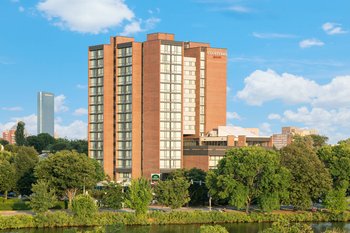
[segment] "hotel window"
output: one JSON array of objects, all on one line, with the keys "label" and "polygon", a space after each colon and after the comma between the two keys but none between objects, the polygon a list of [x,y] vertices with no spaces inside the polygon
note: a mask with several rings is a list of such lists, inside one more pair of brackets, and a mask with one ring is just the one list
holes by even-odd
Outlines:
[{"label": "hotel window", "polygon": [[163,45],[162,43],[161,48],[161,53],[170,53],[170,45]]},{"label": "hotel window", "polygon": [[98,58],[102,58],[104,54],[103,50],[98,50]]},{"label": "hotel window", "polygon": [[129,47],[125,48],[125,56],[129,56],[132,55],[132,47]]},{"label": "hotel window", "polygon": [[174,160],[170,161],[172,162],[172,168],[181,168],[181,161],[179,160]]},{"label": "hotel window", "polygon": [[161,64],[161,70],[160,68],[161,72],[166,73],[170,73],[170,64]]},{"label": "hotel window", "polygon": [[164,63],[170,63],[170,55],[165,54],[161,54],[161,62]]},{"label": "hotel window", "polygon": [[181,157],[181,151],[172,151],[172,156],[171,154],[172,159],[180,159]]},{"label": "hotel window", "polygon": [[90,59],[93,59],[97,57],[97,51],[90,51]]},{"label": "hotel window", "polygon": [[172,55],[172,63],[175,64],[182,64],[182,56],[180,56]]},{"label": "hotel window", "polygon": [[97,61],[95,60],[91,60],[90,63],[90,68],[96,68],[97,66]]},{"label": "hotel window", "polygon": [[160,151],[160,159],[169,159],[170,157],[170,151]]},{"label": "hotel window", "polygon": [[161,74],[160,77],[160,81],[163,82],[170,82],[170,74]]},{"label": "hotel window", "polygon": [[172,73],[171,78],[172,83],[176,83],[181,84],[182,76],[181,75],[173,74]]},{"label": "hotel window", "polygon": [[200,52],[200,59],[203,60],[205,59],[205,52]]},{"label": "hotel window", "polygon": [[182,52],[182,46],[177,46],[173,45],[172,48],[172,54],[180,54],[181,56]]},{"label": "hotel window", "polygon": [[172,73],[181,74],[182,70],[182,66],[180,65],[173,65],[171,66],[172,68]]},{"label": "hotel window", "polygon": [[99,59],[98,62],[98,67],[103,67],[103,59]]}]

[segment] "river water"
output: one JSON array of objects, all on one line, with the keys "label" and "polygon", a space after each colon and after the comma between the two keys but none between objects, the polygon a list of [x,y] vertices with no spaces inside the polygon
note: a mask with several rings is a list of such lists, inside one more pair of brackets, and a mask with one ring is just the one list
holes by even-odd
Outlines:
[{"label": "river water", "polygon": [[[94,228],[66,228],[44,229],[30,229],[8,230],[4,230],[0,231],[0,233],[82,233],[86,232],[93,233],[155,233],[199,233],[199,229],[200,225],[196,224],[192,224],[188,225],[163,225],[141,226],[112,226],[96,228],[100,230],[94,230]],[[230,233],[257,233],[271,226],[269,223],[234,223],[232,224],[219,224],[226,228]],[[342,229],[350,233],[350,223],[311,223],[315,233],[321,233],[328,229],[337,228]]]}]

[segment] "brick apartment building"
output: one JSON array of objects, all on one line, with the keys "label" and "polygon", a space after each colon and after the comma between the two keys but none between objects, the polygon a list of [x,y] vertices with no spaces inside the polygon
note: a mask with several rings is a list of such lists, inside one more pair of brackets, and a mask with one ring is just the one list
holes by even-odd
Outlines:
[{"label": "brick apartment building", "polygon": [[132,37],[110,37],[110,44],[90,46],[88,58],[89,86],[89,119],[88,130],[89,156],[98,160],[103,166],[106,173],[113,179],[119,181],[142,176],[149,177],[155,173],[168,173],[175,169],[185,167],[183,149],[184,139],[203,136],[214,129],[221,125],[226,125],[226,80],[227,50],[220,48],[213,48],[207,43],[175,41],[174,34],[164,33],[147,34],[147,40],[143,42],[136,42]]}]

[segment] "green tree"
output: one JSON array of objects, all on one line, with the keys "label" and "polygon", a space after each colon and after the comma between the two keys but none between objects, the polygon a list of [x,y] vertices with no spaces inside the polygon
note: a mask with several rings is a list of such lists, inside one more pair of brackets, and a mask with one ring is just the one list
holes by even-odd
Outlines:
[{"label": "green tree", "polygon": [[346,191],[345,189],[341,189],[337,190],[333,189],[332,190],[327,193],[329,194],[327,194],[324,202],[327,209],[332,210],[330,211],[335,212],[337,213],[346,211],[348,209],[348,205],[346,197]]},{"label": "green tree", "polygon": [[96,204],[94,199],[88,195],[84,194],[80,194],[82,195],[78,195],[73,199],[72,208],[73,213],[80,219],[83,220],[88,220],[95,216],[98,210],[98,208]]},{"label": "green tree", "polygon": [[26,143],[24,132],[25,128],[25,123],[20,121],[21,122],[18,122],[15,134],[15,137],[16,145],[20,146],[24,146]]},{"label": "green tree", "polygon": [[311,226],[307,224],[295,223],[290,223],[286,220],[281,220],[277,222],[275,222],[273,223],[271,228],[265,229],[267,230],[262,231],[262,233],[312,233],[314,232],[311,227]]},{"label": "green tree", "polygon": [[124,201],[124,197],[123,188],[122,186],[113,182],[111,182],[104,188],[103,192],[105,193],[102,196],[102,205],[105,207],[114,209],[118,209],[122,208],[122,202]]},{"label": "green tree", "polygon": [[8,145],[10,143],[8,141],[4,139],[0,139],[0,144],[4,146]]},{"label": "green tree", "polygon": [[156,198],[159,203],[170,207],[173,209],[179,208],[186,204],[190,201],[188,188],[190,187],[190,183],[180,176],[179,178],[175,178],[170,180],[161,181],[156,185],[155,190]]},{"label": "green tree", "polygon": [[14,156],[13,159],[13,164],[16,170],[17,181],[16,184],[16,189],[20,194],[25,195],[30,195],[31,193],[32,184],[36,183],[36,179],[34,175],[34,167],[38,164],[39,158],[37,153],[36,150],[31,147],[17,147],[17,151]]},{"label": "green tree", "polygon": [[210,226],[212,225],[204,225],[200,227],[200,233],[228,233],[228,232],[225,227],[218,225]]},{"label": "green tree", "polygon": [[343,141],[341,143],[335,146],[325,146],[319,149],[317,152],[318,157],[322,160],[327,168],[328,168],[333,180],[333,184],[335,189],[349,189],[350,171],[350,144]]},{"label": "green tree", "polygon": [[193,206],[200,205],[204,205],[208,200],[208,189],[205,184],[206,176],[206,172],[200,169],[196,168],[193,168],[189,170],[183,169],[178,169],[173,172],[169,175],[168,179],[174,179],[172,178],[182,177],[184,178],[191,183],[191,184],[188,190],[189,190],[190,201],[189,204]]},{"label": "green tree", "polygon": [[50,189],[48,184],[46,181],[40,180],[37,182],[39,183],[33,184],[32,189],[32,194],[30,197],[30,206],[33,210],[33,211],[37,213],[41,213],[45,212],[50,208],[51,208],[56,205],[57,199],[54,190]]},{"label": "green tree", "polygon": [[153,198],[152,193],[152,189],[149,181],[146,179],[142,177],[142,178],[132,180],[131,184],[128,189],[126,199],[125,201],[128,207],[135,210],[136,215],[147,213],[148,207]]},{"label": "green tree", "polygon": [[51,134],[46,133],[42,133],[35,136],[30,136],[26,138],[27,145],[29,146],[33,146],[38,152],[38,153],[42,153],[42,151],[49,148],[49,146],[55,143],[55,138],[50,135]]},{"label": "green tree", "polygon": [[4,197],[6,201],[8,194],[8,192],[14,189],[15,188],[16,180],[16,176],[15,169],[11,163],[10,165],[10,162],[6,160],[0,160],[0,191],[3,192],[4,192]]},{"label": "green tree", "polygon": [[276,208],[279,208],[279,204],[282,199],[286,198],[287,194],[286,190],[289,183],[289,173],[287,169],[283,168],[280,164],[279,153],[259,147],[245,147],[232,149],[227,152],[225,157],[219,162],[218,169],[208,172],[206,184],[212,197],[219,199],[226,199],[230,204],[239,208],[245,207],[247,214],[253,200],[256,200],[264,211],[269,211]]},{"label": "green tree", "polygon": [[98,163],[94,160],[89,158],[84,154],[80,154],[74,151],[62,151],[51,155],[46,159],[39,162],[39,163],[35,169],[35,174],[38,179],[42,179],[48,182],[51,188],[53,188],[57,191],[59,195],[66,195],[69,201],[69,206],[71,206],[74,197],[78,189],[88,188],[92,188],[100,181],[104,179],[104,174],[102,169]]},{"label": "green tree", "polygon": [[297,209],[306,209],[311,207],[312,201],[316,201],[321,198],[331,189],[332,181],[329,173],[322,162],[317,156],[311,141],[299,140],[301,141],[296,141],[281,150],[282,165],[289,169],[292,175],[292,179],[288,189],[289,193],[289,203],[293,205]]}]

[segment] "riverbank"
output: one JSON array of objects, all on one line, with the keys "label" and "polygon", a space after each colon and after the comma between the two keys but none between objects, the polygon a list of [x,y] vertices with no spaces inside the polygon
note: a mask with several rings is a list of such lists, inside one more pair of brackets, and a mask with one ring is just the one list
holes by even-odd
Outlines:
[{"label": "riverbank", "polygon": [[350,221],[350,212],[339,213],[341,214],[318,212],[296,212],[290,211],[271,213],[255,213],[248,214],[236,211],[232,212],[222,212],[214,211],[210,212],[200,211],[173,211],[168,213],[155,211],[145,215],[137,216],[132,213],[110,212],[100,212],[90,219],[80,219],[65,211],[57,211],[53,212],[48,212],[44,214],[30,215],[0,216],[0,229],[38,228],[63,227],[94,226],[100,226],[121,224],[126,225],[145,225],[198,224],[229,223],[243,223],[266,222],[274,222],[283,219],[293,222],[346,222]]}]

